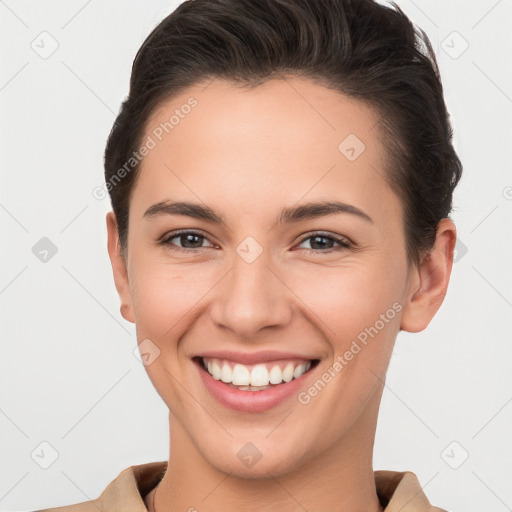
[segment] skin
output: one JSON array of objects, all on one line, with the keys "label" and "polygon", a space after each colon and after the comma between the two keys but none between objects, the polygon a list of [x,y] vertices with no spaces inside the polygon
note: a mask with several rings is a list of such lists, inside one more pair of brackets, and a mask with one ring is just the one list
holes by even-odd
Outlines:
[{"label": "skin", "polygon": [[[419,332],[426,328],[444,300],[452,267],[456,230],[450,219],[440,221],[435,246],[419,267],[407,263],[401,203],[384,179],[386,151],[379,137],[376,115],[364,104],[302,78],[271,81],[250,90],[219,80],[194,86],[161,105],[147,124],[146,136],[193,95],[199,104],[144,158],[130,203],[127,257],[121,256],[115,215],[107,213],[108,247],[123,317],[136,325],[138,343],[149,338],[162,352],[145,370],[169,410],[170,448],[169,466],[162,482],[145,498],[148,510],[218,512],[228,510],[297,512],[333,510],[382,511],[376,492],[372,463],[374,438],[385,375],[398,331]],[[308,404],[301,404],[295,397],[263,413],[238,412],[218,404],[205,388],[191,357],[213,347],[252,353],[268,349],[290,351],[321,360],[315,371],[319,379],[360,333],[374,323],[396,302],[402,308]],[[319,200],[339,200],[363,210],[374,222],[346,213],[274,225],[281,208]],[[226,226],[184,216],[162,215],[149,218],[143,214],[151,205],[166,200],[193,201],[210,207],[224,216]],[[349,161],[337,147],[350,134],[356,134],[367,148],[355,161]],[[248,235],[254,238],[264,251],[253,263],[247,263],[235,250]],[[249,441],[263,454],[252,468],[241,463],[236,453]],[[174,237],[167,246],[158,244],[160,237],[182,228],[200,231],[206,238]],[[347,238],[354,245],[346,249],[334,240],[309,238],[316,231]],[[179,252],[172,247],[193,249],[191,253]]]}]

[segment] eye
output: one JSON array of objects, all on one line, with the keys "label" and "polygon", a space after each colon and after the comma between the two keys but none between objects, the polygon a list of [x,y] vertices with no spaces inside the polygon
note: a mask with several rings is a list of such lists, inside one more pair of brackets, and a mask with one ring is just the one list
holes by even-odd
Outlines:
[{"label": "eye", "polygon": [[[172,250],[183,252],[192,253],[204,248],[203,243],[208,238],[199,232],[188,230],[179,230],[171,233],[159,242],[160,245],[168,246]],[[319,253],[323,254],[352,248],[353,244],[346,238],[318,232],[310,235],[302,239],[299,245],[309,241],[312,249],[304,248],[301,250],[311,253]],[[172,241],[178,239],[181,245],[181,247]],[[332,248],[333,244],[338,244],[338,248]],[[215,247],[213,244],[209,247]]]},{"label": "eye", "polygon": [[[203,235],[201,233],[189,230],[182,230],[171,233],[160,241],[159,244],[167,246],[171,249],[176,251],[192,253],[193,252],[198,252],[198,250],[203,248],[202,244],[207,238]],[[192,248],[188,247],[180,247],[171,241],[177,239],[186,246],[192,246]]]},{"label": "eye", "polygon": [[[348,239],[324,233],[317,232],[310,235],[305,238],[303,238],[300,244],[311,240],[310,245],[314,248],[310,249],[302,249],[309,253],[329,253],[352,248],[352,243]],[[338,249],[332,247],[332,243],[339,245]],[[322,250],[314,249],[317,247]]]}]

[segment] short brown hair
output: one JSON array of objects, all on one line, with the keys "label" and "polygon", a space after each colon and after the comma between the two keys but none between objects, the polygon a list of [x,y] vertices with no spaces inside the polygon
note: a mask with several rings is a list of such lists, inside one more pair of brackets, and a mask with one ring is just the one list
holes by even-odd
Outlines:
[{"label": "short brown hair", "polygon": [[[434,244],[438,222],[451,212],[453,191],[461,176],[462,166],[452,144],[452,132],[435,55],[428,37],[423,30],[415,27],[394,1],[389,8],[372,0],[190,0],[184,2],[151,32],[137,53],[133,64],[129,93],[113,126],[105,149],[105,177],[107,184],[140,145],[148,119],[161,102],[175,96],[188,87],[208,79],[218,78],[253,87],[273,78],[293,75],[309,79],[373,106],[378,115],[388,157],[386,177],[402,201],[408,260],[417,264]],[[127,250],[129,202],[137,174],[137,166],[109,190],[112,206],[117,219],[121,248]]]}]

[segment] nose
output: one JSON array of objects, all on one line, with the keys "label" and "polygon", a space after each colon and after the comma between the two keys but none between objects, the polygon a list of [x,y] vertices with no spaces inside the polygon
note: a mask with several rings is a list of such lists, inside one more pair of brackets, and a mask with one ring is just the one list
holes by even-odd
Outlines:
[{"label": "nose", "polygon": [[256,337],[262,329],[272,327],[277,328],[286,326],[291,320],[293,313],[293,295],[269,261],[264,252],[254,261],[250,263],[237,255],[234,259],[233,266],[216,288],[216,294],[214,302],[211,306],[211,318],[217,327],[228,329],[239,338],[247,339]]}]

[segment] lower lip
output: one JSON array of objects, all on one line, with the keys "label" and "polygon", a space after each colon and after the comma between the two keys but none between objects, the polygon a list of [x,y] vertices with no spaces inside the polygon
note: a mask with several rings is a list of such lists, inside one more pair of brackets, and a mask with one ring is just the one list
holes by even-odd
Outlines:
[{"label": "lower lip", "polygon": [[306,380],[310,377],[317,365],[313,366],[305,373],[298,378],[294,379],[287,383],[283,383],[261,391],[248,391],[236,389],[219,380],[214,379],[203,367],[201,361],[194,361],[197,367],[200,375],[206,387],[214,398],[223,405],[236,410],[254,413],[263,412],[277,406],[299,392],[304,386]]}]

